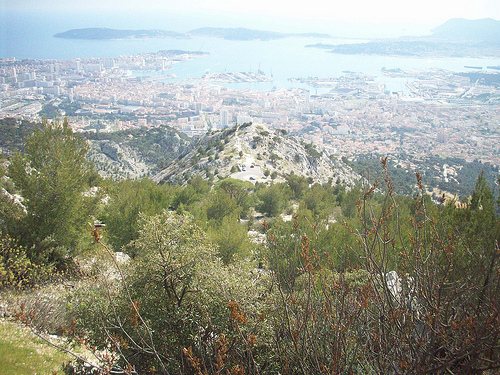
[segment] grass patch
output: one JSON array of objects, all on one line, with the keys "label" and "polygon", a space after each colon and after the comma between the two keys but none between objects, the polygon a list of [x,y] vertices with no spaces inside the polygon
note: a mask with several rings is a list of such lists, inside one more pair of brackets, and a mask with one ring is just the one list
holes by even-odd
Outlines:
[{"label": "grass patch", "polygon": [[44,375],[63,374],[62,367],[63,363],[68,362],[74,358],[69,355],[62,352],[46,343],[31,333],[28,328],[22,327],[15,323],[0,319],[0,367],[2,375]]}]

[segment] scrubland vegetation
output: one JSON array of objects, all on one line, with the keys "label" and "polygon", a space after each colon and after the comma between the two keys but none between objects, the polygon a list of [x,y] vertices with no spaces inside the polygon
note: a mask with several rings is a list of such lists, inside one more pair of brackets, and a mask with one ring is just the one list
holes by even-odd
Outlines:
[{"label": "scrubland vegetation", "polygon": [[[350,190],[339,184],[311,184],[307,178],[289,174],[282,183],[254,184],[228,178],[216,181],[193,177],[184,186],[157,184],[148,179],[115,181],[101,179],[85,159],[87,144],[73,133],[66,123],[46,123],[27,140],[23,153],[11,157],[5,172],[1,201],[0,284],[3,289],[3,302],[12,318],[42,334],[55,333],[96,353],[93,371],[105,373],[112,367],[141,374],[479,374],[495,374],[500,370],[500,224],[498,216],[499,201],[482,174],[478,176],[473,194],[458,201],[445,198],[435,203],[426,193],[420,175],[416,174],[414,189],[410,195],[395,194],[385,159],[380,162],[381,181],[364,180]],[[48,285],[63,286],[40,303],[40,292]],[[91,373],[90,368],[65,366],[66,373]]]}]

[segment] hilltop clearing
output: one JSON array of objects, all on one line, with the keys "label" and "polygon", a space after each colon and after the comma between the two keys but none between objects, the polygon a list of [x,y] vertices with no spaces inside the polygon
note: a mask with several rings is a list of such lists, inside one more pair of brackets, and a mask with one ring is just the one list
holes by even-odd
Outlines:
[{"label": "hilltop clearing", "polygon": [[325,183],[329,181],[342,183],[351,187],[359,178],[349,167],[339,160],[330,158],[323,150],[317,148],[312,144],[305,143],[293,137],[288,136],[284,130],[269,131],[264,125],[247,123],[243,125],[206,134],[195,143],[190,151],[152,178],[158,182],[175,182],[183,184],[191,177],[200,174],[207,179],[212,175],[221,178],[230,177],[253,182],[267,182],[273,179],[280,181],[287,175],[292,173],[309,178],[314,182]]}]

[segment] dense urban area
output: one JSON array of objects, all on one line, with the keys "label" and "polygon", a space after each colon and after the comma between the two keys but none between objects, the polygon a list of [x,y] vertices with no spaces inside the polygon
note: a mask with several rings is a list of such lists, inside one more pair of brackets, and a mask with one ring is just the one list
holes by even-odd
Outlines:
[{"label": "dense urban area", "polygon": [[[323,146],[329,153],[349,157],[358,153],[375,153],[395,155],[406,153],[418,158],[428,155],[451,156],[500,164],[499,106],[500,94],[497,74],[475,72],[459,74],[444,70],[422,71],[385,70],[383,74],[401,79],[401,92],[390,92],[372,77],[359,73],[346,72],[342,77],[313,77],[292,79],[309,85],[311,90],[277,88],[268,92],[227,88],[223,83],[264,81],[270,79],[261,73],[241,73],[207,74],[200,79],[178,80],[167,71],[174,64],[193,58],[201,58],[197,54],[174,51],[115,58],[67,60],[63,61],[2,59],[0,63],[1,101],[0,118],[11,117],[39,119],[42,112],[48,118],[67,116],[74,130],[107,132],[137,127],[156,127],[165,123],[191,136],[204,134],[211,129],[219,129],[246,122],[261,123],[276,129],[281,128],[319,146]],[[315,95],[316,88],[321,88],[324,93]]]}]

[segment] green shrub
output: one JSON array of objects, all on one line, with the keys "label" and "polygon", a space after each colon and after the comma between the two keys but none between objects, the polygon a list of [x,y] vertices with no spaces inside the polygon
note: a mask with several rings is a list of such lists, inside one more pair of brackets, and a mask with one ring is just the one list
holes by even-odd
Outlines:
[{"label": "green shrub", "polygon": [[27,256],[24,248],[16,244],[14,240],[7,236],[5,236],[0,238],[0,288],[10,287],[33,286],[39,280],[54,272],[50,265],[38,265],[33,263]]}]

